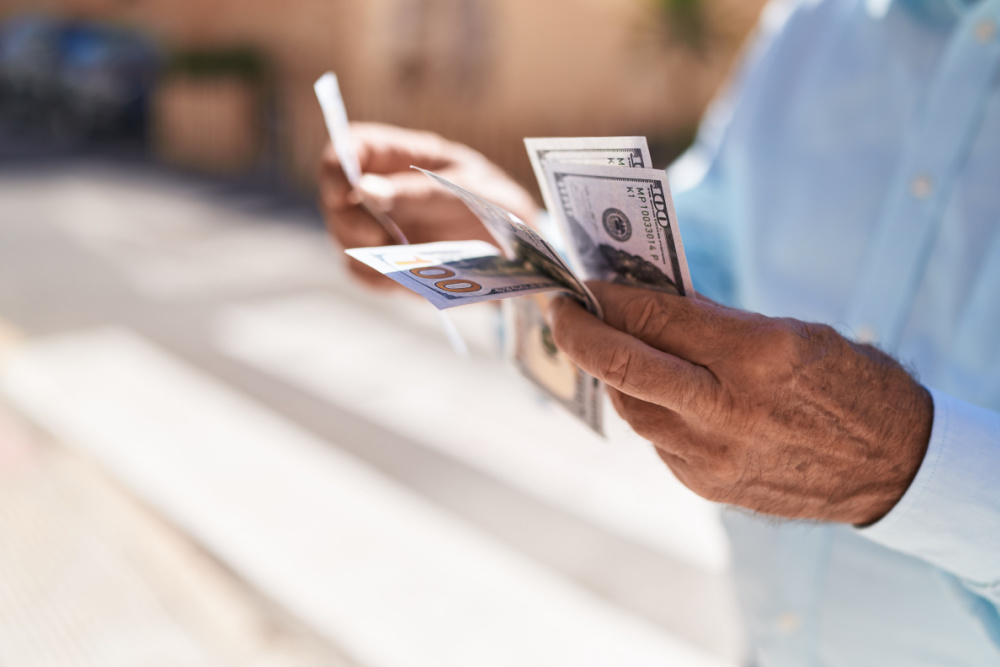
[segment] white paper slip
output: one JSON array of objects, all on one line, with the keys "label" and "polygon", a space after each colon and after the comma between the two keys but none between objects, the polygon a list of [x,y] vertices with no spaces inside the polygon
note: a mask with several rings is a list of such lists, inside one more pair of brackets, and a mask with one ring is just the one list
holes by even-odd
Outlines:
[{"label": "white paper slip", "polygon": [[352,139],[345,106],[336,75],[328,71],[315,82],[314,87],[332,143],[346,177],[359,196],[364,207],[383,227],[397,243],[404,244],[408,242],[402,231],[386,212],[360,186],[362,171],[357,152]]},{"label": "white paper slip", "polygon": [[362,172],[355,148],[351,138],[348,118],[336,74],[328,71],[315,82],[314,89],[323,112],[324,120],[342,168],[348,180],[355,189],[359,185]]}]

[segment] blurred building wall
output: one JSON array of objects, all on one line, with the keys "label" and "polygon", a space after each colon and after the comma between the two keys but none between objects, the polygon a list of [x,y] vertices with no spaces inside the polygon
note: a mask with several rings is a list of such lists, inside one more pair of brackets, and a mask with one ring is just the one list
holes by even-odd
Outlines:
[{"label": "blurred building wall", "polygon": [[434,130],[472,145],[527,182],[532,178],[521,140],[525,136],[641,134],[669,142],[689,131],[723,78],[745,34],[753,24],[764,0],[705,0],[706,47],[694,50],[671,40],[670,29],[653,0],[286,0],[280,3],[269,0],[0,0],[0,14],[31,12],[111,21],[144,29],[170,48],[251,43],[265,52],[273,64],[277,141],[284,166],[294,179],[308,184],[325,141],[325,132],[310,84],[328,68],[340,75],[350,117]]}]

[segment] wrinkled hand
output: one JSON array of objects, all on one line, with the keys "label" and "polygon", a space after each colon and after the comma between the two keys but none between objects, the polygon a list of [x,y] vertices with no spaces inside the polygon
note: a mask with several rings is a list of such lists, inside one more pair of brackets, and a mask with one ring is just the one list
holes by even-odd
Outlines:
[{"label": "wrinkled hand", "polygon": [[589,284],[605,311],[604,323],[566,298],[555,299],[550,314],[556,343],[581,367],[607,384],[616,409],[638,434],[650,440],[681,482],[703,497],[777,516],[865,524],[879,520],[897,503],[915,476],[926,451],[933,415],[931,395],[891,358],[873,347],[852,343],[827,326],[733,310],[700,298],[686,298],[605,283]]},{"label": "wrinkled hand", "polygon": [[[451,240],[477,239],[492,242],[492,238],[481,223],[459,199],[410,166],[415,165],[435,172],[516,214],[529,224],[534,222],[537,208],[530,195],[499,168],[473,149],[447,140],[435,134],[372,123],[351,123],[351,129],[363,176],[361,186],[392,218],[411,243]],[[328,145],[323,157],[319,175],[320,205],[332,235],[344,248],[388,245],[396,243],[383,228],[360,204],[360,199],[347,180],[332,145]],[[353,259],[348,259],[350,268],[359,278],[375,286],[387,287],[397,285],[374,270]]]}]

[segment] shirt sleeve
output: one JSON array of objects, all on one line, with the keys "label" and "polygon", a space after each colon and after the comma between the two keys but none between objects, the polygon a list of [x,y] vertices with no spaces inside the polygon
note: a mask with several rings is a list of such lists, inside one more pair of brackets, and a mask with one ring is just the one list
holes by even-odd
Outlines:
[{"label": "shirt sleeve", "polygon": [[934,401],[934,418],[928,450],[915,478],[902,498],[886,516],[871,526],[858,529],[861,534],[882,545],[920,558],[960,578],[965,587],[1000,608],[1000,414],[968,403],[938,391],[930,390]]}]

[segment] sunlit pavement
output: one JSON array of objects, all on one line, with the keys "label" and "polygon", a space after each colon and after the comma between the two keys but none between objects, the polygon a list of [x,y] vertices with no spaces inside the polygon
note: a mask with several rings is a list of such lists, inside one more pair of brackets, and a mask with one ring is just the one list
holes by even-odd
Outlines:
[{"label": "sunlit pavement", "polygon": [[612,419],[608,440],[599,439],[542,399],[499,361],[496,314],[490,304],[452,311],[474,354],[460,360],[447,347],[430,306],[404,295],[366,292],[349,282],[313,211],[150,168],[79,162],[72,165],[0,172],[0,393],[12,414],[0,428],[0,473],[13,480],[0,495],[0,625],[16,617],[22,642],[0,636],[0,664],[211,665],[736,665],[740,647],[724,540],[715,509],[680,487],[645,444]]}]

